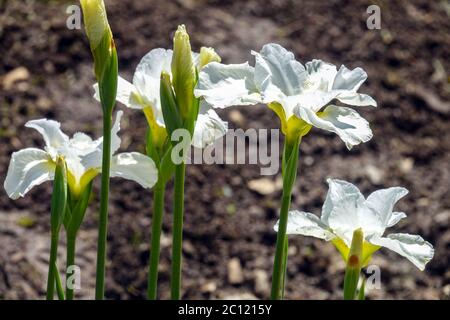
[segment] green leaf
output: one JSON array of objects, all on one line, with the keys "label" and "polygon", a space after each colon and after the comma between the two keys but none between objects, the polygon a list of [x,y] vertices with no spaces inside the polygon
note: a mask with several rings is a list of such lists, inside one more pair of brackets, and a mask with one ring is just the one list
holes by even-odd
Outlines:
[{"label": "green leaf", "polygon": [[171,159],[172,147],[171,145],[166,151],[161,160],[161,162],[159,168],[159,179],[162,179],[163,183],[165,184],[171,179],[173,175],[175,170],[175,166]]},{"label": "green leaf", "polygon": [[53,235],[58,234],[61,225],[64,219],[67,201],[67,173],[66,164],[63,158],[58,157],[55,169],[55,176],[53,186],[53,190],[51,202],[51,229]]},{"label": "green leaf", "polygon": [[161,75],[160,90],[161,106],[163,114],[164,121],[170,137],[175,130],[183,127],[183,123],[180,115],[175,97],[170,80],[170,76],[166,73],[164,71]]},{"label": "green leaf", "polygon": [[365,289],[366,279],[363,275],[362,277],[362,281],[360,289],[358,293],[358,300],[365,300]]},{"label": "green leaf", "polygon": [[72,235],[76,234],[80,227],[84,219],[88,204],[91,197],[92,189],[92,180],[86,187],[78,199],[75,205],[71,211],[71,217],[70,222],[66,225],[66,229],[67,233]]}]

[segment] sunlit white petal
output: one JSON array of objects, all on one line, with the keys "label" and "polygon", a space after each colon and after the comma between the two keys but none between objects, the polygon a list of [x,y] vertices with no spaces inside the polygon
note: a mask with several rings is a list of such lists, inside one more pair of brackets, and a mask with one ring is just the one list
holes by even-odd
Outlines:
[{"label": "sunlit white petal", "polygon": [[336,133],[345,143],[348,149],[363,142],[369,141],[372,137],[372,132],[367,121],[363,118],[355,111],[349,108],[330,105],[320,115],[316,114],[313,110],[299,106],[295,108],[294,113],[308,123],[316,127]]},{"label": "sunlit white petal", "polygon": [[151,188],[156,182],[158,178],[158,173],[155,164],[151,158],[140,153],[134,152],[128,153],[121,153],[113,156],[111,164],[111,177],[120,177],[137,182],[144,188]]},{"label": "sunlit white petal", "polygon": [[42,150],[34,148],[29,148],[18,151],[12,154],[10,163],[4,183],[4,187],[9,197],[15,199],[22,197],[35,186],[53,179],[55,167],[48,153]]},{"label": "sunlit white petal", "polygon": [[194,92],[197,97],[203,97],[209,104],[215,108],[223,108],[234,105],[251,105],[261,102],[261,98],[256,88],[254,81],[254,68],[248,65],[248,63],[227,65],[215,62],[207,64],[199,75],[199,80],[196,88]]},{"label": "sunlit white petal", "polygon": [[366,205],[371,208],[375,210],[380,216],[385,226],[391,226],[397,222],[403,217],[404,213],[399,213],[399,215],[393,216],[393,209],[395,204],[402,198],[408,194],[408,190],[399,186],[390,188],[378,190],[369,195],[366,201]]},{"label": "sunlit white petal", "polygon": [[228,129],[228,123],[222,120],[213,109],[210,108],[207,104],[203,102],[196,122],[193,137],[192,143],[195,147],[199,148],[203,148],[211,144],[216,140],[225,135]]},{"label": "sunlit white petal", "polygon": [[421,270],[424,270],[426,264],[433,258],[434,252],[433,246],[428,242],[418,235],[402,234],[391,234],[386,237],[382,237],[370,239],[368,240],[373,244],[382,246],[391,250],[401,255],[411,261],[415,266]]},{"label": "sunlit white petal", "polygon": [[[298,234],[307,236],[311,236],[322,239],[328,241],[336,237],[321,220],[315,215],[311,213],[305,212],[294,211],[290,211],[288,217],[287,234]],[[274,228],[278,233],[279,220]]]},{"label": "sunlit white petal", "polygon": [[68,136],[61,131],[59,122],[53,120],[41,119],[29,121],[25,124],[26,127],[35,129],[43,136],[46,146],[46,150],[50,153],[52,157],[55,157],[57,152],[56,150],[61,147],[65,145],[69,140]]}]

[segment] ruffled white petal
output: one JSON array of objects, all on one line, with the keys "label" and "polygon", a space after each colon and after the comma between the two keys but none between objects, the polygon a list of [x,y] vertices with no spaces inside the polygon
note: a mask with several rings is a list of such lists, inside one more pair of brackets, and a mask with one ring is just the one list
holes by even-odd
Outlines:
[{"label": "ruffled white petal", "polygon": [[417,235],[403,234],[400,233],[396,234],[391,234],[386,237],[382,237],[369,239],[369,242],[376,245],[382,246],[391,250],[401,255],[411,261],[415,266],[421,270],[425,270],[425,265],[433,258],[434,252],[433,246],[428,242],[421,237]]},{"label": "ruffled white petal", "polygon": [[349,108],[330,105],[320,115],[316,114],[313,110],[299,106],[294,109],[294,113],[308,123],[316,127],[336,133],[345,143],[348,149],[363,142],[369,141],[372,137],[372,132],[367,121],[363,118],[355,111]]},{"label": "ruffled white petal", "polygon": [[345,91],[340,93],[335,97],[342,103],[354,106],[371,106],[376,107],[377,105],[376,101],[370,96],[366,94],[365,94],[356,93],[354,92]]},{"label": "ruffled white petal", "polygon": [[271,90],[282,93],[287,96],[298,95],[301,91],[302,83],[307,79],[307,73],[304,66],[300,62],[296,61],[293,53],[288,51],[278,44],[271,43],[263,46],[263,47],[260,53],[252,52],[256,59],[255,66],[255,84],[264,96],[269,95]]},{"label": "ruffled white petal", "polygon": [[[102,164],[103,142],[103,137],[97,139],[97,147],[92,151],[83,155],[80,155],[81,160],[81,164],[86,170],[93,169],[97,169],[101,168]],[[111,130],[111,156],[120,148],[121,140],[117,133],[120,131],[120,122],[124,111],[119,110],[116,115],[116,118],[113,126]]]},{"label": "ruffled white petal", "polygon": [[387,222],[386,227],[391,227],[398,223],[401,219],[405,218],[408,216],[403,212],[393,212],[390,218]]},{"label": "ruffled white petal", "polygon": [[390,188],[378,190],[369,195],[366,201],[366,205],[375,210],[379,214],[381,219],[386,227],[392,226],[396,223],[403,217],[404,213],[398,213],[393,216],[393,209],[395,204],[402,198],[408,194],[408,190],[399,186]]},{"label": "ruffled white petal", "polygon": [[19,151],[12,154],[10,163],[4,183],[4,187],[9,197],[15,199],[22,197],[31,189],[35,186],[40,184],[46,181],[53,180],[55,167],[48,153],[42,150],[34,148],[28,148]]},{"label": "ruffled white petal", "polygon": [[75,155],[83,156],[92,152],[99,147],[102,143],[102,139],[92,140],[92,138],[86,134],[81,132],[77,132],[69,141],[68,149],[73,150],[73,151]]},{"label": "ruffled white petal", "polygon": [[137,182],[140,185],[145,188],[151,188],[157,181],[158,177],[158,173],[155,164],[151,158],[140,153],[134,152],[128,153],[121,153],[116,155],[112,158],[111,167],[111,177],[120,177]]},{"label": "ruffled white petal", "polygon": [[69,140],[68,136],[61,131],[59,122],[53,120],[41,119],[29,121],[25,124],[26,127],[35,129],[43,136],[46,146],[46,150],[50,153],[52,157],[56,156],[56,150],[61,147],[65,145]]},{"label": "ruffled white petal", "polygon": [[235,105],[253,105],[261,102],[260,94],[257,91],[254,81],[254,68],[248,65],[248,63],[227,65],[215,62],[211,62],[205,66],[200,73],[198,83],[194,92],[196,97],[203,97],[209,105],[215,108],[223,108]]},{"label": "ruffled white petal", "polygon": [[354,229],[362,228],[365,236],[381,236],[385,228],[384,224],[377,212],[365,206],[365,201],[364,197],[360,192],[357,187],[348,182],[336,179],[328,179],[329,189],[325,202],[322,209],[322,215],[321,220],[336,234],[345,241],[347,245],[350,245]]},{"label": "ruffled white petal", "polygon": [[332,87],[333,90],[346,90],[356,92],[365,81],[367,78],[367,73],[361,68],[356,68],[351,70],[342,65],[336,75]]},{"label": "ruffled white petal", "polygon": [[222,120],[213,109],[212,109],[203,101],[202,101],[200,110],[195,126],[192,143],[195,147],[199,148],[203,148],[211,144],[216,140],[220,138],[225,135],[228,129],[228,123]]},{"label": "ruffled white petal", "polygon": [[[327,226],[315,215],[311,213],[305,212],[294,211],[290,211],[288,215],[287,234],[298,234],[306,236],[311,236],[328,241],[334,238],[336,236],[331,232],[329,231]],[[279,220],[274,227],[275,231],[278,232]]]}]

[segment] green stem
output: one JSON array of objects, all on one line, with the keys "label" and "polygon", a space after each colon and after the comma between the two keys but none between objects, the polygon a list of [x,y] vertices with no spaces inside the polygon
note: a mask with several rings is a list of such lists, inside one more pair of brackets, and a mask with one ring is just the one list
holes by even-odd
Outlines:
[{"label": "green stem", "polygon": [[148,276],[148,289],[147,293],[148,299],[155,300],[157,297],[158,270],[160,254],[160,241],[162,225],[162,221],[164,212],[164,205],[165,183],[159,180],[154,188],[153,199],[153,215],[152,228],[151,241],[150,258]]},{"label": "green stem", "polygon": [[56,273],[55,271],[55,275],[56,287],[59,300],[65,300],[64,293],[64,292],[60,275],[57,269],[57,266],[55,262],[54,266]]},{"label": "green stem", "polygon": [[287,267],[288,253],[288,236],[285,236],[284,253],[283,270],[282,280],[281,289],[281,298],[283,301],[284,297],[285,288],[286,280]]},{"label": "green stem", "polygon": [[76,239],[76,235],[68,234],[67,233],[66,240],[67,249],[66,258],[66,299],[69,300],[73,300],[74,296],[74,292],[73,288],[69,288],[69,285],[68,280],[72,275],[73,274],[68,272],[70,267],[75,265],[75,253]]},{"label": "green stem", "polygon": [[293,185],[294,185],[297,172],[298,163],[298,148],[300,141],[300,137],[293,143],[286,140],[283,155],[283,189],[279,223],[277,237],[272,279],[271,299],[279,299],[285,295],[282,292],[284,284],[285,263],[287,262],[287,257],[286,257],[288,242],[286,234],[289,210],[291,201]]},{"label": "green stem", "polygon": [[49,300],[53,300],[54,296],[55,284],[56,262],[57,258],[58,238],[58,235],[52,235],[51,238],[51,246],[50,250],[49,267],[48,271],[47,288],[47,294],[46,299]]},{"label": "green stem", "polygon": [[103,119],[103,143],[102,166],[101,189],[100,211],[98,235],[97,258],[96,283],[95,298],[101,301],[104,297],[105,267],[106,257],[107,228],[108,214],[109,181],[110,171],[111,143],[111,129],[112,117],[111,113],[105,113]]},{"label": "green stem", "polygon": [[171,286],[171,296],[172,300],[179,300],[180,298],[181,277],[182,245],[183,220],[184,206],[184,189],[185,171],[186,167],[185,163],[180,163],[182,164],[176,165],[174,183],[174,205],[173,228],[172,257]]}]

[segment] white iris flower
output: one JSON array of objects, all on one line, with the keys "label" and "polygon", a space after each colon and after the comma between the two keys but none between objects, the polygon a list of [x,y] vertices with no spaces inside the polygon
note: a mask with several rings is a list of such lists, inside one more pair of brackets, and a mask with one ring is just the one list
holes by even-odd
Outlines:
[{"label": "white iris flower", "polygon": [[[155,135],[166,136],[165,127],[161,105],[160,96],[160,85],[161,73],[165,72],[172,77],[171,68],[173,50],[158,48],[152,50],[143,57],[137,67],[131,83],[119,76],[118,80],[117,101],[132,109],[139,109],[143,110],[149,124]],[[216,112],[212,109],[202,100],[194,131],[192,143],[195,147],[202,148],[212,143],[225,134],[228,128],[228,124],[219,118]],[[220,61],[220,57],[210,48],[202,48],[200,53],[192,53],[194,61],[198,71],[202,68],[210,61]],[[98,84],[94,86],[96,92],[94,97],[99,101]]]},{"label": "white iris flower", "polygon": [[[5,190],[10,198],[15,199],[22,197],[32,188],[44,182],[54,179],[54,174],[57,156],[62,156],[66,162],[68,171],[68,183],[71,193],[76,196],[80,194],[91,180],[101,172],[102,162],[102,149],[103,137],[95,140],[83,133],[76,133],[71,139],[60,130],[60,123],[53,120],[40,119],[27,122],[25,126],[36,130],[43,136],[45,143],[44,150],[36,148],[27,148],[13,153],[11,159],[4,185]],[[115,123],[112,129],[111,162],[111,177],[122,177],[136,182],[145,188],[150,188],[156,183],[158,174],[156,167],[152,159],[138,152],[121,153],[114,155],[119,148],[121,141],[117,134],[120,129],[120,122],[123,111],[118,111]]]},{"label": "white iris flower", "polygon": [[[348,182],[335,179],[328,179],[329,190],[324,204],[322,208],[322,214],[320,218],[309,212],[290,211],[288,219],[287,234],[299,234],[318,238],[330,241],[336,246],[345,260],[347,259],[352,239],[353,232],[361,227],[364,235],[364,240],[362,256],[362,265],[367,265],[373,253],[382,247],[387,248],[401,255],[409,260],[420,270],[424,270],[426,264],[433,258],[434,252],[433,246],[418,235],[414,235],[402,233],[396,233],[383,236],[386,228],[391,227],[407,216],[404,212],[393,212],[394,204],[408,193],[407,189],[400,187],[395,187],[374,191],[366,200],[357,187]],[[278,228],[278,222],[275,227],[276,232]]]},{"label": "white iris flower", "polygon": [[295,59],[294,54],[277,44],[266,44],[260,52],[252,52],[256,59],[254,68],[247,63],[227,65],[213,62],[204,67],[199,76],[199,80],[195,92],[196,97],[204,97],[207,103],[216,108],[223,108],[235,105],[253,105],[259,103],[266,104],[277,113],[281,121],[282,130],[285,135],[297,134],[305,135],[312,126],[336,133],[345,143],[348,148],[371,139],[372,133],[367,121],[351,108],[338,106],[329,103],[336,99],[342,103],[354,106],[376,106],[375,100],[369,96],[357,92],[361,85],[367,79],[367,75],[361,67],[350,70],[343,66],[338,70],[334,65],[318,60],[314,60],[303,65]]}]

